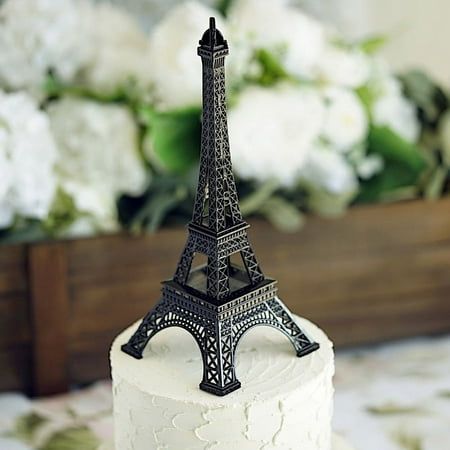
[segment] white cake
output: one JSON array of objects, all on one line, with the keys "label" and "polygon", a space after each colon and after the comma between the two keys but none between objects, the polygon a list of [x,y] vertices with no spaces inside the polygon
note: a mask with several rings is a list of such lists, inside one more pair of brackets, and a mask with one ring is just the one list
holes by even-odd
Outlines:
[{"label": "white cake", "polygon": [[331,424],[333,395],[332,378],[334,371],[334,357],[332,343],[320,329],[305,319],[295,318],[304,331],[321,345],[319,350],[302,358],[297,358],[291,344],[283,334],[269,327],[255,327],[243,339],[237,351],[236,371],[243,388],[223,397],[218,397],[199,390],[198,385],[202,377],[202,362],[200,352],[193,338],[184,329],[170,328],[161,332],[150,341],[141,360],[137,360],[122,352],[120,348],[136,329],[138,322],[120,334],[112,346],[111,357],[113,383],[116,450],[198,450],[202,449],[215,450],[325,450],[346,449],[346,445],[336,439],[332,445]]}]

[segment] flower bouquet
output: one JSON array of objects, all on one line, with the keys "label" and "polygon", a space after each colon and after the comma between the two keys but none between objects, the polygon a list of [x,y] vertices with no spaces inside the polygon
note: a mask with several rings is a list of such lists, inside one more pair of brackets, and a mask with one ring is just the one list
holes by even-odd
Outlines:
[{"label": "flower bouquet", "polygon": [[112,5],[84,0],[6,0],[0,7],[0,171],[0,239],[7,241],[104,233],[126,228],[136,232],[155,229],[165,223],[186,221],[191,211],[197,174],[201,123],[201,68],[194,48],[211,15],[217,17],[218,26],[228,36],[231,50],[227,68],[230,142],[243,213],[263,216],[282,230],[293,231],[299,228],[307,211],[327,216],[341,215],[349,206],[364,202],[392,201],[420,197],[434,198],[448,192],[450,159],[450,117],[447,94],[423,74],[415,71],[396,77],[376,53],[385,40],[375,36],[359,42],[348,42],[341,35],[283,0],[236,0],[222,5],[221,12],[191,1],[175,6],[147,35],[126,12]]}]

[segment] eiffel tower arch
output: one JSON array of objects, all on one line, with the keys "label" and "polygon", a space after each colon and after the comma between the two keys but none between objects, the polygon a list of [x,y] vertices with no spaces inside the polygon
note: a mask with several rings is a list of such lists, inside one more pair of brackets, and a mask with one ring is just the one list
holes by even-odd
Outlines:
[{"label": "eiffel tower arch", "polygon": [[[276,281],[264,276],[248,239],[247,233],[249,226],[242,218],[232,168],[228,136],[227,121],[224,60],[228,52],[228,44],[215,25],[215,20],[211,17],[209,29],[205,31],[199,43],[198,52],[202,60],[203,74],[203,108],[199,179],[192,219],[188,226],[188,237],[173,278],[163,282],[161,299],[154,308],[146,315],[129,341],[121,347],[123,351],[136,358],[141,358],[147,344],[153,336],[163,329],[173,326],[184,328],[194,337],[202,353],[203,367],[203,378],[200,384],[201,389],[216,395],[225,395],[239,388],[240,384],[235,375],[235,358],[236,348],[243,335],[253,327],[262,325],[271,326],[286,335],[293,345],[299,358],[319,349],[319,345],[309,339],[297,325],[288,309],[277,296]],[[193,261],[196,254],[206,255],[206,264],[193,268]],[[231,258],[237,254],[241,256],[243,263],[242,267],[232,263]]]}]

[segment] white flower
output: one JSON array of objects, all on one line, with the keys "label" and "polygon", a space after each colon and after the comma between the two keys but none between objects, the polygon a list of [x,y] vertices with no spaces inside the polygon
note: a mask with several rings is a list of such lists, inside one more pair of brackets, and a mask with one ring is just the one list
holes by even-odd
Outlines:
[{"label": "white flower", "polygon": [[161,109],[175,108],[201,104],[201,86],[202,80],[200,59],[196,52],[200,38],[209,25],[209,17],[215,16],[218,21],[217,25],[221,32],[226,33],[222,22],[216,11],[210,9],[194,1],[190,1],[173,8],[168,14],[156,27],[150,37],[150,56],[153,68],[151,74],[156,102]]},{"label": "white flower", "polygon": [[332,150],[324,146],[318,145],[314,150],[310,151],[301,173],[301,179],[310,186],[316,189],[322,189],[336,196],[355,192],[358,186],[358,183],[352,167],[347,161],[343,155]]},{"label": "white flower", "polygon": [[356,88],[361,86],[367,82],[370,76],[371,70],[371,66],[369,57],[361,51],[357,49],[347,49],[338,47],[329,42],[321,55],[320,60],[315,68],[315,76],[329,84],[352,88]]},{"label": "white flower", "polygon": [[376,154],[371,154],[364,157],[359,161],[357,162],[356,166],[356,170],[360,178],[364,179],[368,179],[378,173],[383,169],[384,165],[384,160],[380,155]]},{"label": "white flower", "polygon": [[93,57],[95,45],[92,33],[94,27],[91,22],[90,5],[84,0],[75,1],[71,0],[7,0],[0,8],[0,83],[5,87],[11,89],[25,88],[35,92],[40,90],[50,68],[64,81],[70,81],[87,62]]},{"label": "white flower", "polygon": [[324,91],[327,107],[326,117],[324,122],[323,135],[326,140],[335,148],[340,151],[346,151],[355,145],[363,141],[367,134],[368,128],[368,120],[365,111],[361,102],[354,92],[343,88],[329,88]]},{"label": "white flower", "polygon": [[65,191],[72,196],[78,210],[93,217],[95,227],[105,230],[113,229],[117,226],[116,199],[122,193],[140,194],[146,186],[146,174],[138,152],[137,139],[137,128],[129,111],[121,106],[100,104],[92,101],[72,98],[65,98],[49,106],[49,113],[51,124],[61,155],[57,169],[61,184]]},{"label": "white flower", "polygon": [[287,70],[293,74],[303,77],[311,78],[313,69],[317,63],[325,43],[325,28],[314,19],[304,14],[297,8],[290,5],[284,0],[238,0],[233,4],[230,14],[231,39],[235,42],[237,47],[248,46],[253,49],[263,48],[272,50],[282,55],[283,62]]},{"label": "white flower", "polygon": [[238,103],[229,113],[229,124],[231,152],[236,173],[244,179],[254,179],[260,181],[274,179],[284,186],[292,186],[304,165],[313,143],[317,139],[322,126],[324,114],[324,106],[320,96],[317,92],[310,89],[303,89],[296,86],[283,85],[272,89],[257,87],[252,87],[243,92]]},{"label": "white flower", "polygon": [[376,125],[387,126],[406,140],[412,142],[416,142],[419,136],[420,130],[420,125],[417,118],[415,106],[400,93],[390,92],[378,98],[374,103],[372,109],[373,120]]},{"label": "white flower", "polygon": [[375,69],[371,81],[373,88],[378,95],[372,106],[372,110],[373,122],[377,125],[389,127],[395,132],[408,141],[413,142],[417,142],[420,132],[420,124],[417,117],[414,105],[404,96],[400,81],[391,74],[388,67],[381,61],[376,61]]},{"label": "white flower", "polygon": [[95,53],[94,57],[83,71],[81,79],[91,88],[100,92],[111,92],[130,81],[135,82],[140,89],[145,90],[150,87],[150,74],[152,70],[150,63],[148,38],[131,16],[111,4],[101,3],[94,9],[95,25],[93,43]]},{"label": "white flower", "polygon": [[24,93],[6,94],[0,92],[0,228],[5,228],[12,224],[15,215],[28,218],[43,219],[47,216],[56,190],[56,180],[54,174],[54,167],[57,157],[57,151],[49,126],[48,118],[43,112],[39,111],[35,101],[28,95]]}]

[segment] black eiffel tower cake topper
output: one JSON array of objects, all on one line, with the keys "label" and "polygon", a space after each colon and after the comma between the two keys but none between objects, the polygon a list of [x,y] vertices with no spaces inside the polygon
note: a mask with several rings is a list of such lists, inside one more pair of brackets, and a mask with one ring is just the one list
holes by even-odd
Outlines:
[{"label": "black eiffel tower cake topper", "polygon": [[[202,353],[203,367],[203,379],[199,385],[202,390],[221,396],[238,389],[240,385],[235,373],[235,350],[242,336],[251,328],[258,325],[266,325],[276,328],[287,336],[295,348],[298,357],[306,355],[319,348],[318,344],[310,340],[294,321],[291,314],[277,296],[276,281],[265,277],[256,259],[247,237],[248,224],[242,219],[232,169],[228,137],[225,91],[224,59],[228,52],[227,42],[215,25],[215,19],[211,18],[209,27],[199,42],[198,53],[201,57],[203,65],[203,104],[201,150],[199,179],[192,220],[188,226],[189,235],[173,279],[163,282],[161,298],[153,310],[146,315],[137,330],[126,344],[121,347],[123,351],[138,359],[142,357],[144,348],[154,335],[167,327],[176,326],[186,329],[195,339]],[[206,255],[207,263],[199,267],[191,268],[196,253]],[[230,262],[233,254],[240,254],[243,264],[239,266]]]}]

